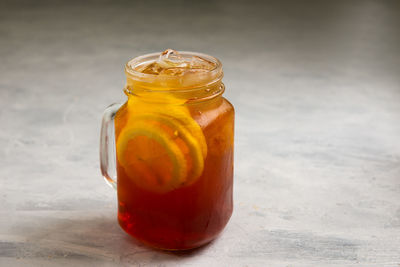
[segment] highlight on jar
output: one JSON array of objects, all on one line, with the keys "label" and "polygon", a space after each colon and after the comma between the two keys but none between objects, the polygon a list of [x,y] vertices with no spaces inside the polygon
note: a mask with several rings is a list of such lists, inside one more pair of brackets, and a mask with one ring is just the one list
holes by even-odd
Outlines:
[{"label": "highlight on jar", "polygon": [[223,73],[221,61],[211,56],[193,52],[179,52],[168,48],[165,52],[143,55],[130,60],[125,67],[127,81],[124,91],[128,100],[123,104],[114,104],[107,108],[103,116],[100,141],[100,162],[102,174],[108,183],[117,189],[118,201],[118,220],[121,227],[129,234],[138,240],[152,247],[168,250],[183,250],[195,248],[210,242],[218,236],[230,219],[233,209],[233,163],[234,141],[234,107],[223,95],[225,88],[222,82]]}]

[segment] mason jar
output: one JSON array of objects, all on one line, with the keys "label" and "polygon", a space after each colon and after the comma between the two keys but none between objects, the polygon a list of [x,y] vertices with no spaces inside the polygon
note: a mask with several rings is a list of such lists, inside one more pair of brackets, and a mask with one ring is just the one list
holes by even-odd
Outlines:
[{"label": "mason jar", "polygon": [[[118,218],[120,226],[131,236],[153,247],[169,250],[182,250],[195,248],[205,244],[216,238],[230,219],[233,209],[234,108],[230,102],[222,96],[226,88],[222,82],[223,73],[221,61],[211,56],[193,52],[179,52],[172,50],[167,50],[162,53],[149,54],[132,59],[125,66],[127,83],[124,89],[127,99],[123,105],[112,104],[104,113],[101,134],[100,160],[102,173],[108,182],[117,189],[118,199]],[[116,177],[112,177],[113,167],[116,166]]]}]

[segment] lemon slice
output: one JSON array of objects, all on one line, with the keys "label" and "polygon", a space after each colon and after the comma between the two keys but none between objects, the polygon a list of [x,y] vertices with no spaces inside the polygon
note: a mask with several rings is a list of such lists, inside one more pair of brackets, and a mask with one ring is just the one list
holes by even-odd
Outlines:
[{"label": "lemon slice", "polygon": [[[140,121],[122,130],[117,141],[117,154],[118,160],[124,168],[127,173],[135,172],[139,167],[141,174],[146,173],[151,176],[151,178],[147,177],[148,180],[155,180],[153,173],[151,164],[147,163],[146,161],[149,157],[141,159],[140,152],[134,156],[144,162],[141,164],[136,164],[132,171],[131,161],[126,160],[125,151],[129,147],[128,143],[136,138],[140,136],[144,136],[156,142],[163,147],[169,158],[172,164],[172,172],[171,179],[165,178],[158,179],[160,185],[151,187],[150,190],[162,191],[176,188],[185,178],[187,176],[186,161],[184,156],[178,145],[163,131],[163,129],[154,125]],[[147,168],[147,172],[143,170]],[[134,150],[133,153],[137,153]],[[145,184],[143,181],[141,184]]]},{"label": "lemon slice", "polygon": [[201,128],[192,117],[187,107],[183,105],[182,100],[166,96],[160,99],[154,98],[149,101],[135,97],[130,97],[128,104],[129,115],[125,126],[117,137],[117,158],[127,174],[135,183],[150,191],[165,192],[193,183],[203,173],[205,158],[207,154],[207,144]]},{"label": "lemon slice", "polygon": [[[184,126],[181,122],[176,119],[169,116],[162,114],[149,113],[145,114],[135,115],[131,117],[132,121],[155,121],[167,126],[172,129],[176,138],[180,137],[184,141],[186,146],[188,147],[190,156],[192,161],[192,169],[186,178],[187,179],[181,179],[181,182],[186,182],[189,180],[194,179],[200,176],[203,170],[204,166],[204,152],[203,148],[198,141],[187,127]],[[201,136],[204,137],[201,131]],[[205,138],[204,141],[205,144]]]}]

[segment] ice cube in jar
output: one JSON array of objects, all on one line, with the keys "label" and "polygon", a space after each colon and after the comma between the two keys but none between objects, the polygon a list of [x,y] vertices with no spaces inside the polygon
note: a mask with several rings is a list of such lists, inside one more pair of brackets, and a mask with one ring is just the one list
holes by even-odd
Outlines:
[{"label": "ice cube in jar", "polygon": [[138,66],[135,70],[146,74],[161,75],[176,76],[180,76],[191,73],[202,73],[210,71],[216,68],[216,63],[207,60],[198,56],[185,57],[181,56],[179,52],[171,49],[168,49],[162,52],[158,60],[142,65]]}]

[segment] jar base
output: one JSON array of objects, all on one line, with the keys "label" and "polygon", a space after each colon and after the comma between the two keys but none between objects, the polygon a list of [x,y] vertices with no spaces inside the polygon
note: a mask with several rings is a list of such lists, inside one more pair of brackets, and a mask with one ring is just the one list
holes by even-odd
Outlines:
[{"label": "jar base", "polygon": [[[173,252],[187,252],[198,249],[205,246],[209,244],[214,240],[219,237],[220,234],[225,226],[217,233],[209,235],[205,235],[205,236],[202,240],[198,240],[190,243],[186,240],[179,242],[170,242],[171,245],[167,245],[168,241],[162,243],[160,242],[150,242],[147,240],[136,235],[125,222],[119,216],[118,220],[120,227],[131,237],[135,240],[149,247],[157,250]],[[177,243],[181,243],[183,245],[177,245]]]}]

